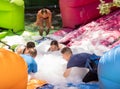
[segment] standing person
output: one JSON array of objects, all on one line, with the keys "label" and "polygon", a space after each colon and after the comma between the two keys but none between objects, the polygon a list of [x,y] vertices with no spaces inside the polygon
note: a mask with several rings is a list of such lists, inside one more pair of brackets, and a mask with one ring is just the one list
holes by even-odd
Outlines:
[{"label": "standing person", "polygon": [[46,30],[46,35],[49,34],[50,29],[52,26],[51,27],[52,23],[52,12],[48,9],[44,8],[40,10],[39,10],[37,14],[37,18],[35,24],[40,27],[39,33],[42,37],[43,34],[44,28],[45,26],[46,28],[45,32]]},{"label": "standing person", "polygon": [[[99,59],[99,56],[95,56],[95,54],[91,55],[93,54],[85,53],[81,53],[73,55],[73,54],[70,48],[68,47],[64,47],[61,51],[63,58],[67,60],[68,61],[67,66],[67,67],[64,73],[64,77],[66,77],[67,78],[70,74],[72,68],[75,67],[86,68],[90,68],[87,66],[88,60],[89,62],[91,58],[95,59]],[[83,79],[83,82],[88,82],[98,80],[97,73],[98,72],[91,72],[91,68],[90,70]]]}]

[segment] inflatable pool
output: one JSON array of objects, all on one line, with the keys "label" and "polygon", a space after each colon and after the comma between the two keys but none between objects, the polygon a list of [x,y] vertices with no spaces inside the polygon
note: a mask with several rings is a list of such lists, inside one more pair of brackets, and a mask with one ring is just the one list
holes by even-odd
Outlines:
[{"label": "inflatable pool", "polygon": [[120,62],[120,45],[118,46],[117,46],[112,49],[104,54],[100,60],[98,67],[98,74],[100,83],[100,87],[102,87],[99,89],[120,89],[120,76],[119,78],[120,72],[119,66]]}]

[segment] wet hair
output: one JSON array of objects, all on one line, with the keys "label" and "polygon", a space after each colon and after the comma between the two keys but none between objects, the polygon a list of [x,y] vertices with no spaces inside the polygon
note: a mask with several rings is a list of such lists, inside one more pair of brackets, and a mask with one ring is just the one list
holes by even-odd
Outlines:
[{"label": "wet hair", "polygon": [[52,41],[51,41],[50,45],[54,45],[59,46],[58,43],[58,41],[54,40]]},{"label": "wet hair", "polygon": [[26,47],[29,48],[34,48],[35,47],[35,43],[31,41],[29,43],[28,41]]},{"label": "wet hair", "polygon": [[68,53],[72,54],[72,50],[68,47],[64,47],[61,51],[62,54],[67,53]]},{"label": "wet hair", "polygon": [[37,50],[33,48],[31,48],[29,49],[29,53],[32,57],[36,57],[37,53]]},{"label": "wet hair", "polygon": [[47,12],[48,14],[47,9],[43,8],[42,10],[41,8],[41,13],[44,14],[44,13],[47,14]]}]

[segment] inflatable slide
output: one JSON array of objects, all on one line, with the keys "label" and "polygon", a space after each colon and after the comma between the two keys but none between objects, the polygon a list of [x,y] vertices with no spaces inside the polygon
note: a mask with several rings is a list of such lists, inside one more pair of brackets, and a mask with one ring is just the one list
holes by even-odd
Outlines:
[{"label": "inflatable slide", "polygon": [[[86,0],[88,1],[82,0],[59,0],[60,8],[62,17],[63,27],[74,28],[76,28],[84,24],[88,23],[88,22],[93,20],[99,17],[100,17],[99,10],[97,8],[100,3],[100,1],[98,0]],[[105,2],[109,2],[113,0],[104,0]]]},{"label": "inflatable slide", "polygon": [[23,30],[24,30],[24,1],[22,0],[0,0],[0,32],[1,30],[0,34],[0,38],[4,37],[5,36],[6,36],[9,31],[7,30],[12,30],[13,32],[17,32]]}]

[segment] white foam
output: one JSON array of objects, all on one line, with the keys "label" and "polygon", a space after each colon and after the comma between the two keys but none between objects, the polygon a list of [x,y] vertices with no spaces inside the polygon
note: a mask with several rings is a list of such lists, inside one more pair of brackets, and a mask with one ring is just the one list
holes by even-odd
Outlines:
[{"label": "white foam", "polygon": [[36,58],[35,60],[37,60],[38,70],[38,71],[34,76],[35,78],[40,79],[46,80],[48,83],[53,84],[59,84],[67,82],[66,81],[66,80],[63,76],[64,70],[65,72],[67,62],[63,59],[61,55],[57,55],[55,54],[59,54],[55,52],[56,53],[50,53],[42,55]]}]

